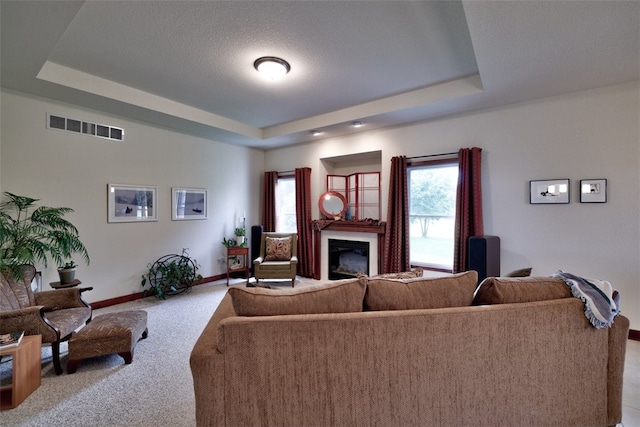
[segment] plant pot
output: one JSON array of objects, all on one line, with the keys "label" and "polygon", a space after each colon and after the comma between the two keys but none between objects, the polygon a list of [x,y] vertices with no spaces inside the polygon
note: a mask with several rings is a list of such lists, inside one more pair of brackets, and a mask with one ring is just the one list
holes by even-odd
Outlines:
[{"label": "plant pot", "polygon": [[60,284],[68,284],[72,283],[75,279],[76,267],[72,268],[70,268],[58,269],[59,276],[60,280]]},{"label": "plant pot", "polygon": [[247,236],[235,236],[236,240],[236,246],[242,246],[245,242],[245,237]]}]

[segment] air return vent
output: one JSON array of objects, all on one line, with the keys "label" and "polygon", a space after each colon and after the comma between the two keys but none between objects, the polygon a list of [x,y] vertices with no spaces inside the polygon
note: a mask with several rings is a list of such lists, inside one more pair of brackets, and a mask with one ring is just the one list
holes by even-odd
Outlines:
[{"label": "air return vent", "polygon": [[70,118],[66,118],[58,115],[47,114],[47,128],[52,129],[60,130],[104,138],[117,141],[123,141],[124,137],[124,129],[112,126],[92,123]]}]

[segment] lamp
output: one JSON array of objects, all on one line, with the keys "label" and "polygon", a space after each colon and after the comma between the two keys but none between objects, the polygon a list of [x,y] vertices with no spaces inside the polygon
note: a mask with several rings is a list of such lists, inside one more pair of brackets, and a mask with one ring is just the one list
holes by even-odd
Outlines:
[{"label": "lamp", "polygon": [[323,133],[318,130],[311,130],[310,132],[312,136],[318,136],[322,134]]},{"label": "lamp", "polygon": [[352,126],[356,128],[358,128],[364,125],[363,124],[361,121],[354,121],[353,123],[352,121]]},{"label": "lamp", "polygon": [[291,68],[288,62],[280,58],[267,56],[259,58],[254,62],[254,68],[259,72],[266,77],[271,80],[275,80],[281,78],[289,72]]}]

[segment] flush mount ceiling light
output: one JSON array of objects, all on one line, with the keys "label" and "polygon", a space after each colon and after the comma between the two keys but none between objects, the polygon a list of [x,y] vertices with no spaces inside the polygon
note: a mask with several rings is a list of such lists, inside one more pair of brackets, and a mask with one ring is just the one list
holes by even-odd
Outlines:
[{"label": "flush mount ceiling light", "polygon": [[267,56],[259,58],[254,62],[254,67],[259,73],[263,75],[270,80],[276,80],[281,78],[289,72],[291,68],[288,62],[280,58]]},{"label": "flush mount ceiling light", "polygon": [[353,123],[352,121],[352,126],[356,128],[362,127],[363,125],[364,124],[360,121],[354,121]]},{"label": "flush mount ceiling light", "polygon": [[322,134],[323,133],[318,130],[314,130],[310,131],[311,135],[314,136],[318,136]]}]

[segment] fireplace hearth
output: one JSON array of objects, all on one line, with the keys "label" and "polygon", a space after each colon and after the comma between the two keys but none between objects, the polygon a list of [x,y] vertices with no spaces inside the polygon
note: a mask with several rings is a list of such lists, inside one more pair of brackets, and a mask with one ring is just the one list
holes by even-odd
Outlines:
[{"label": "fireplace hearth", "polygon": [[357,277],[360,273],[369,275],[369,242],[349,240],[328,239],[329,280],[336,280]]}]

